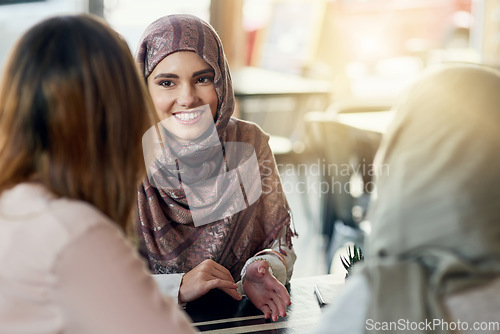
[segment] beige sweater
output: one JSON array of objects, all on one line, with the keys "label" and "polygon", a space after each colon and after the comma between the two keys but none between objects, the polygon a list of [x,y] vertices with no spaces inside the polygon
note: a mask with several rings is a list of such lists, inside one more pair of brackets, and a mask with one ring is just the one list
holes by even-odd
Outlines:
[{"label": "beige sweater", "polygon": [[[430,333],[441,328],[457,328],[453,333],[460,334],[493,334],[500,333],[500,278],[494,278],[490,283],[448,296],[444,301],[444,306],[449,313],[449,319],[437,319],[435,325],[430,326]],[[325,308],[319,325],[314,329],[313,334],[362,334],[369,333],[371,329],[377,326],[381,327],[383,323],[376,324],[366,317],[367,315],[370,293],[369,283],[363,275],[355,275],[350,277],[343,291],[329,306]],[[387,330],[386,333],[424,333],[424,331],[411,331],[411,326],[416,326],[415,322],[408,325],[402,317],[402,323],[397,323],[396,330]],[[393,294],[407,293],[407,287],[395,287]]]},{"label": "beige sweater", "polygon": [[105,216],[89,204],[79,201],[57,198],[40,185],[24,183],[4,192],[0,197],[0,334],[15,333],[67,333],[76,334],[149,333],[194,333],[187,317],[172,299],[163,297],[142,263],[117,227]]}]

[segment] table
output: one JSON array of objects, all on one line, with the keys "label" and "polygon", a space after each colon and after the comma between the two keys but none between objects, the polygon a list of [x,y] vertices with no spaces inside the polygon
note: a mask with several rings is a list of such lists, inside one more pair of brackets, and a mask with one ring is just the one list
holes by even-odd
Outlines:
[{"label": "table", "polygon": [[343,124],[363,130],[377,132],[382,134],[386,133],[389,126],[395,114],[395,110],[388,110],[386,111],[366,112],[337,114],[336,118],[339,123]]},{"label": "table", "polygon": [[287,309],[287,316],[275,322],[264,318],[263,314],[245,297],[240,301],[236,301],[219,290],[213,290],[201,298],[186,305],[186,311],[191,318],[195,327],[203,333],[220,334],[257,333],[261,334],[278,333],[309,333],[318,323],[322,314],[322,310],[314,293],[314,283],[318,286],[326,302],[332,302],[342,289],[345,279],[337,275],[323,275],[292,279],[288,287],[292,303]]},{"label": "table", "polygon": [[382,134],[386,133],[389,126],[395,115],[395,110],[385,110],[383,111],[355,112],[345,113],[312,112],[306,114],[305,119],[306,123],[337,123],[349,126],[350,127],[366,131],[374,132]]},{"label": "table", "polygon": [[328,81],[306,78],[295,75],[254,67],[242,67],[231,71],[232,75],[234,91],[236,98],[247,97],[263,97],[276,96],[305,95],[318,94],[329,98],[331,91],[331,85]]}]

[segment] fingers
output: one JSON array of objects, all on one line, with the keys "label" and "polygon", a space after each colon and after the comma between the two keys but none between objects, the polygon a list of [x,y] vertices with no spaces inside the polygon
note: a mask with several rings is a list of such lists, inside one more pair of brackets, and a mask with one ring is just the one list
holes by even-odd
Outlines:
[{"label": "fingers", "polygon": [[291,305],[291,303],[290,296],[285,286],[274,277],[270,275],[271,279],[268,280],[268,283],[267,288],[277,295],[277,297],[272,299],[280,298],[278,299],[281,300],[284,305]]},{"label": "fingers", "polygon": [[276,304],[272,301],[266,305],[271,309],[272,313],[272,319],[273,321],[277,321],[279,314],[278,308]]},{"label": "fingers", "polygon": [[288,305],[289,304],[285,304],[284,300],[276,293],[274,293],[272,298],[273,302],[275,302],[276,305],[280,316],[282,317],[286,317],[286,305]]},{"label": "fingers", "polygon": [[291,305],[290,295],[284,286],[280,284],[281,285],[276,286],[274,290],[279,296],[285,305]]},{"label": "fingers", "polygon": [[265,319],[271,318],[273,321],[277,321],[280,316],[284,318],[287,314],[286,313],[286,306],[278,295],[275,293],[273,297],[268,299],[265,304],[263,304],[260,308],[261,310],[264,314]]},{"label": "fingers", "polygon": [[223,291],[233,298],[233,299],[237,300],[241,300],[242,298],[242,296],[238,293],[236,289],[237,288],[237,284],[234,285],[236,285],[236,288],[222,288],[220,289]]},{"label": "fingers", "polygon": [[242,297],[236,290],[238,287],[230,273],[226,268],[219,264],[211,260],[206,260],[202,262],[202,263],[205,268],[206,274],[213,275],[207,283],[209,290],[213,289],[218,288],[226,293],[236,300],[241,300]]},{"label": "fingers", "polygon": [[225,289],[230,290],[234,290],[238,288],[238,284],[228,281],[216,278],[213,278],[208,281],[204,282],[199,282],[202,284],[206,284],[208,290],[215,289],[217,288],[223,290]]},{"label": "fingers", "polygon": [[214,273],[217,277],[221,278],[234,282],[234,280],[231,274],[228,269],[221,265],[211,260],[214,265],[215,273]]},{"label": "fingers", "polygon": [[261,310],[264,314],[265,319],[267,319],[271,316],[272,312],[268,305],[263,305],[261,308]]},{"label": "fingers", "polygon": [[230,281],[234,283],[234,279],[228,269],[223,266],[212,260],[208,259],[206,259],[195,268],[201,267],[199,269],[204,272],[212,275],[215,277],[225,280]]},{"label": "fingers", "polygon": [[241,297],[236,290],[238,286],[234,281],[229,271],[219,264],[212,260],[205,260],[183,276],[180,287],[179,294],[179,302],[188,302],[197,299],[211,290],[216,288],[225,289],[225,292],[235,299],[240,301]]}]

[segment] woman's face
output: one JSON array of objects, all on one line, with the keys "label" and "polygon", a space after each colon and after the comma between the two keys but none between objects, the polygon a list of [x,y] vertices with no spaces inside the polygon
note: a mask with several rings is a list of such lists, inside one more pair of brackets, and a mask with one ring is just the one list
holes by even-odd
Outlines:
[{"label": "woman's face", "polygon": [[178,51],[167,56],[157,65],[147,79],[149,91],[162,124],[169,132],[181,141],[188,141],[196,139],[206,131],[214,122],[214,118],[217,110],[218,100],[214,85],[214,71],[196,52],[186,51]]}]

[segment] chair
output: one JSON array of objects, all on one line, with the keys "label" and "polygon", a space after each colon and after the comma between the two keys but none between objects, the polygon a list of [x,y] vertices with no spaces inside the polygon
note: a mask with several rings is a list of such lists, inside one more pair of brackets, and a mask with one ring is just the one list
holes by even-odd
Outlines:
[{"label": "chair", "polygon": [[[372,127],[381,126],[375,131],[368,130],[370,126],[363,128],[346,124],[350,122],[340,117],[349,114],[354,118],[364,114],[380,117],[385,124],[389,122],[392,114],[386,114],[391,105],[379,104],[360,103],[357,107],[352,103],[341,106],[337,105],[324,112],[310,112],[305,115],[305,139],[306,149],[310,155],[314,155],[322,166],[322,182],[329,187],[327,191],[321,193],[322,205],[321,231],[325,237],[328,246],[326,260],[329,267],[335,251],[347,241],[359,243],[362,233],[359,229],[359,224],[364,218],[368,207],[370,195],[373,190],[372,175],[373,175],[372,166],[374,157],[382,137],[381,124],[371,124]],[[342,238],[335,236],[339,228],[350,229],[349,233],[354,236]]]}]

